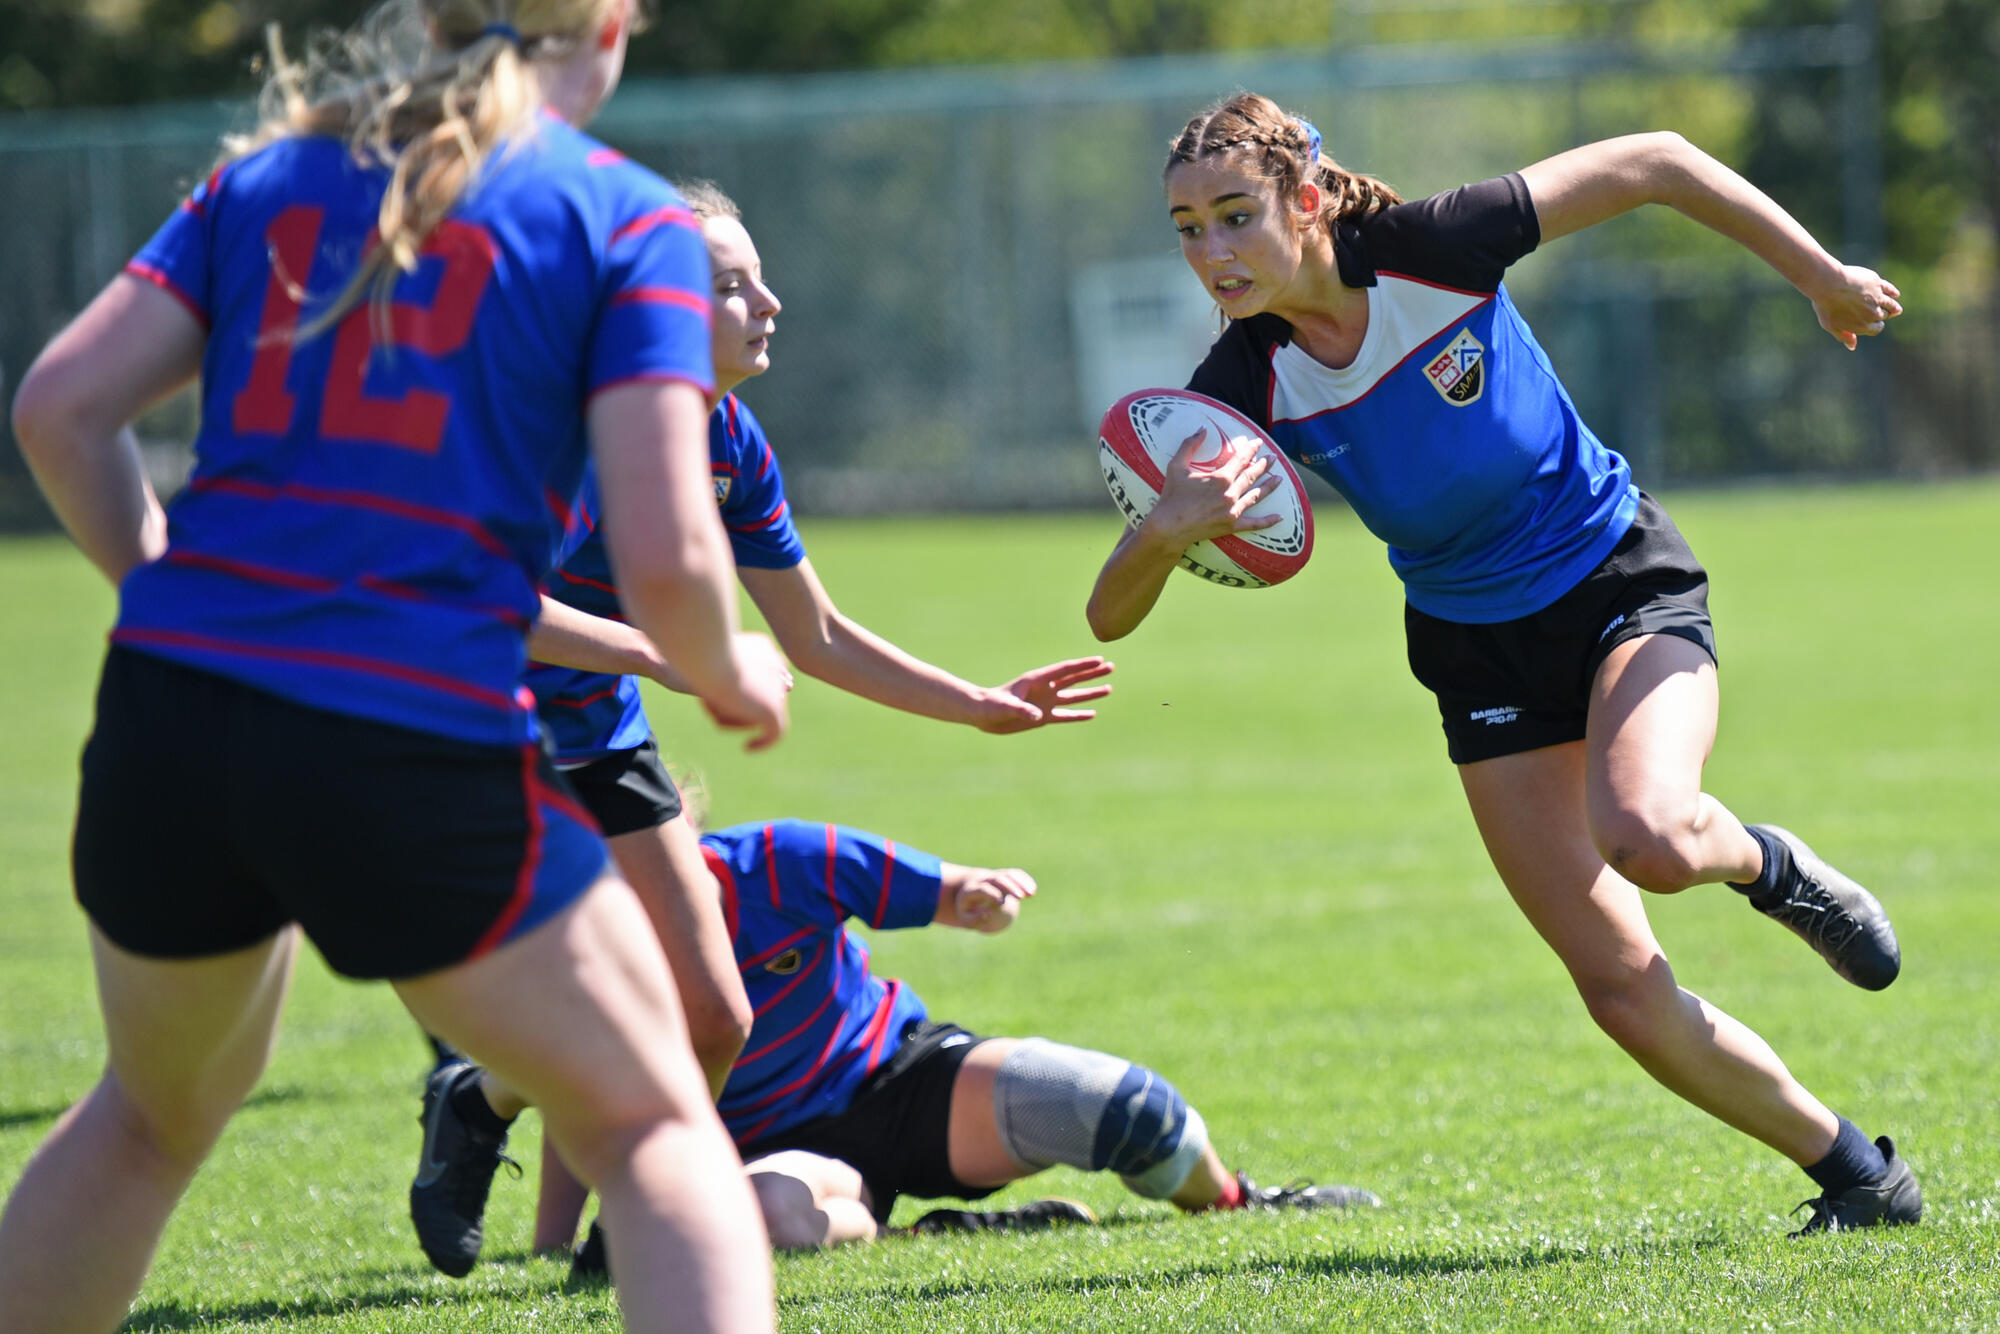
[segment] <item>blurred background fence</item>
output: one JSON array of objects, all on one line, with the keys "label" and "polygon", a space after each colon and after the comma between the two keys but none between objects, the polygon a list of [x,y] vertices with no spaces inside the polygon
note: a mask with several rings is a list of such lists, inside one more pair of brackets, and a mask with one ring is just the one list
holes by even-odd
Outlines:
[{"label": "blurred background fence", "polygon": [[[784,304],[769,374],[742,391],[771,430],[799,506],[809,514],[1102,504],[1092,447],[1098,413],[1126,389],[1183,381],[1216,330],[1214,310],[1181,263],[1159,190],[1164,144],[1194,110],[1235,87],[1254,88],[1315,119],[1343,164],[1384,177],[1412,197],[1518,167],[1578,142],[1644,129],[1673,128],[1768,186],[1847,262],[1880,264],[1885,237],[1878,50],[1868,23],[1842,22],[1666,41],[1624,35],[1199,55],[990,67],[627,82],[593,131],[664,174],[710,176],[737,198]],[[1591,424],[1655,487],[1770,474],[1926,475],[1994,467],[2000,404],[2000,306],[1989,300],[1920,303],[1884,337],[1851,357],[1817,329],[1808,304],[1746,252],[1658,208],[1571,237],[1515,267],[1508,282]],[[0,117],[0,371],[10,378],[148,236],[211,161],[219,132],[245,123],[246,108],[187,104]],[[156,475],[171,485],[197,422],[190,394],[141,423]],[[48,522],[9,438],[0,447],[0,523],[18,527]]]}]

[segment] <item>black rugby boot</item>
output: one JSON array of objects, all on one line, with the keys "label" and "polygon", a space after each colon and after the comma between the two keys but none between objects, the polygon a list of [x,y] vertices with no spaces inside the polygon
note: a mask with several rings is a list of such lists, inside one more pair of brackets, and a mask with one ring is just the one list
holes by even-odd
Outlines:
[{"label": "black rugby boot", "polygon": [[1798,1237],[1825,1232],[1839,1232],[1871,1227],[1913,1224],[1921,1220],[1923,1208],[1919,1183],[1906,1161],[1897,1155],[1891,1138],[1879,1137],[1874,1141],[1889,1166],[1886,1174],[1875,1182],[1851,1187],[1836,1194],[1826,1194],[1803,1202],[1792,1211],[1809,1207],[1813,1212],[1803,1227],[1789,1236]]},{"label": "black rugby boot", "polygon": [[493,1134],[469,1124],[452,1106],[452,1094],[466,1080],[477,1080],[480,1069],[467,1061],[436,1070],[426,1087],[421,1118],[424,1132],[418,1170],[410,1189],[410,1215],[423,1251],[437,1269],[451,1277],[464,1277],[476,1265],[483,1242],[483,1213],[495,1172],[503,1161],[520,1170],[503,1152],[507,1133]]},{"label": "black rugby boot", "polygon": [[909,1228],[914,1234],[997,1231],[1030,1231],[1068,1224],[1093,1224],[1097,1222],[1095,1214],[1081,1202],[1049,1196],[1012,1209],[985,1211],[954,1209],[935,1209],[921,1216]]},{"label": "black rugby boot", "polygon": [[1751,826],[1769,838],[1763,842],[1767,852],[1774,842],[1782,848],[1790,866],[1779,866],[1775,889],[1749,898],[1754,908],[1785,925],[1812,946],[1843,979],[1867,990],[1881,990],[1895,981],[1900,969],[1900,951],[1895,932],[1881,904],[1867,890],[1825,862],[1795,835],[1775,825]]}]

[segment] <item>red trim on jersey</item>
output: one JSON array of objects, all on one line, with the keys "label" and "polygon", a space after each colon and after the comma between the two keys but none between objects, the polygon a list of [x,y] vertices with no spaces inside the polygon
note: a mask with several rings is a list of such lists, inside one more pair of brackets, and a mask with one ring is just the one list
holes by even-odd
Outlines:
[{"label": "red trim on jersey", "polygon": [[563,707],[577,709],[583,709],[603,700],[614,697],[618,694],[619,687],[615,686],[576,700],[554,698],[538,701],[544,707]]},{"label": "red trim on jersey", "polygon": [[586,165],[592,167],[602,167],[626,161],[626,156],[617,150],[607,147],[599,147],[588,152],[585,159]]},{"label": "red trim on jersey", "polygon": [[879,929],[884,921],[889,903],[892,878],[896,865],[896,850],[893,840],[884,839],[886,859],[878,903],[871,926]]},{"label": "red trim on jersey", "polygon": [[494,949],[505,940],[533,898],[535,877],[541,862],[544,826],[540,808],[537,763],[539,752],[535,746],[524,746],[520,750],[523,768],[523,791],[528,832],[527,846],[514,891],[502,912],[482,935],[468,955],[468,959],[478,958]]},{"label": "red trim on jersey", "polygon": [[777,510],[765,519],[750,524],[725,524],[728,531],[740,533],[758,532],[774,527],[784,520],[788,513],[788,502],[781,502]]},{"label": "red trim on jersey", "polygon": [[832,920],[837,925],[843,921],[847,914],[841,903],[836,890],[838,832],[834,824],[828,823],[825,827],[826,838],[825,891],[833,916]]},{"label": "red trim on jersey", "polygon": [[725,397],[723,405],[726,412],[726,430],[729,435],[739,434],[738,415],[739,401],[732,392]]},{"label": "red trim on jersey", "polygon": [[461,681],[384,660],[325,650],[299,649],[248,643],[177,631],[124,628],[112,632],[110,642],[182,649],[359,672],[426,688],[511,714],[520,707],[511,695],[503,695]]},{"label": "red trim on jersey", "polygon": [[727,928],[732,941],[737,933],[739,922],[737,893],[733,874],[722,856],[704,843],[700,848],[705,861],[718,883],[722,896]]},{"label": "red trim on jersey", "polygon": [[619,590],[611,583],[573,574],[559,567],[555,572],[558,577],[567,583],[590,588],[615,595]]},{"label": "red trim on jersey", "polygon": [[879,1062],[881,1049],[886,1039],[888,1031],[888,1020],[893,1013],[902,985],[899,979],[889,979],[884,996],[869,1024],[875,1031],[872,1040],[864,1032],[863,1041],[868,1047],[866,1058],[868,1071],[872,1071]]},{"label": "red trim on jersey", "polygon": [[432,606],[448,607],[499,620],[526,633],[532,620],[511,607],[503,607],[456,603],[438,597],[424,590],[367,574],[357,576],[356,585],[371,592],[398,600]]},{"label": "red trim on jersey", "polygon": [[[830,988],[827,994],[808,1018],[783,1035],[770,1041],[753,1051],[747,1051],[736,1060],[734,1069],[738,1070],[784,1046],[814,1025],[836,997]],[[746,1112],[760,1109],[779,1095],[774,1093],[741,1111]],[[823,1049],[820,1057],[800,1083],[817,1072],[826,1059],[826,1050]],[[836,1024],[835,1032],[828,1040],[828,1048],[840,1029]]]},{"label": "red trim on jersey", "polygon": [[[1376,378],[1361,394],[1346,402],[1310,414],[1304,417],[1281,419],[1286,424],[1302,424],[1330,414],[1346,410],[1362,402],[1406,364],[1425,350],[1428,344],[1448,332],[1452,325],[1467,321],[1474,317],[1481,307],[1494,300],[1494,294],[1488,294],[1487,299],[1468,309],[1429,335],[1417,341],[1406,355]],[[1274,401],[1277,380],[1274,367],[1271,393]],[[1273,426],[1281,420],[1272,417]]]},{"label": "red trim on jersey", "polygon": [[134,258],[125,265],[124,273],[154,286],[179,301],[200,324],[205,331],[211,328],[211,319],[194,298],[180,287],[165,272]]},{"label": "red trim on jersey", "polygon": [[809,962],[802,962],[797,975],[776,993],[754,1009],[753,1019],[761,1017],[788,997],[798,986],[809,978],[826,952],[827,942],[823,940],[816,946],[814,955]]},{"label": "red trim on jersey", "polygon": [[612,389],[637,384],[662,383],[684,383],[699,390],[705,397],[713,394],[714,386],[712,381],[703,380],[685,372],[671,371],[640,372],[606,381],[589,391],[586,399],[593,400],[598,395]]},{"label": "red trim on jersey", "polygon": [[320,594],[330,594],[338,591],[339,585],[334,580],[216,556],[180,547],[170,547],[161,559],[163,563],[219,572],[251,582],[295,589]]},{"label": "red trim on jersey", "polygon": [[676,288],[648,286],[625,289],[614,295],[608,304],[612,307],[632,304],[663,305],[675,307],[702,315],[705,322],[712,317],[713,307],[710,297]]},{"label": "red trim on jersey", "polygon": [[456,531],[471,538],[491,553],[513,560],[513,552],[475,520],[457,513],[402,501],[394,498],[361,491],[315,487],[297,483],[277,485],[227,478],[197,478],[187,485],[190,492],[227,494],[265,501],[282,498],[337,507],[368,510]]},{"label": "red trim on jersey", "polygon": [[556,519],[565,535],[571,532],[576,522],[576,511],[551,489],[545,488],[545,502],[550,512]]},{"label": "red trim on jersey", "polygon": [[767,440],[761,443],[761,450],[759,468],[759,479],[761,480],[769,476],[776,465],[774,454]]},{"label": "red trim on jersey", "polygon": [[821,933],[823,929],[816,927],[805,927],[782,939],[773,945],[751,957],[740,961],[739,969],[745,971],[762,965],[807,937]]},{"label": "red trim on jersey", "polygon": [[[826,1065],[833,1045],[838,1038],[841,1026],[837,1023],[811,1067],[797,1079],[773,1091],[747,1106],[725,1114],[725,1122],[732,1117],[739,1119],[760,1111],[789,1096],[814,1080]],[[751,1142],[783,1114],[781,1109],[742,1135],[731,1134],[739,1143]]]},{"label": "red trim on jersey", "polygon": [[772,908],[781,907],[781,890],[777,872],[777,861],[775,851],[775,824],[767,824],[763,831],[764,856]]},{"label": "red trim on jersey", "polygon": [[662,226],[677,226],[699,231],[700,225],[693,212],[684,206],[670,205],[653,210],[619,227],[611,234],[608,244],[612,245]]}]

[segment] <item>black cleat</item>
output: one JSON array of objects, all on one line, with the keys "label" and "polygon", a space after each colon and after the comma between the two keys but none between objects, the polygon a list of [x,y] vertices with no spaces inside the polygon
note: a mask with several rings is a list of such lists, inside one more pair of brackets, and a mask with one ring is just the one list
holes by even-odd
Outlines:
[{"label": "black cleat", "polygon": [[1013,1209],[989,1211],[950,1209],[935,1209],[919,1217],[908,1229],[915,1234],[998,1231],[1029,1231],[1070,1224],[1096,1224],[1096,1215],[1081,1202],[1050,1196]]},{"label": "black cleat", "polygon": [[606,1242],[600,1218],[592,1221],[584,1241],[574,1252],[570,1275],[571,1281],[609,1281],[611,1277]]},{"label": "black cleat", "polygon": [[1880,990],[1892,984],[1900,971],[1900,949],[1892,926],[1881,904],[1864,888],[1826,863],[1795,835],[1775,825],[1755,826],[1784,846],[1790,855],[1790,874],[1783,877],[1780,888],[1750,901],[1758,910],[1780,922],[1809,943],[1842,978],[1866,990]]},{"label": "black cleat", "polygon": [[1292,1209],[1340,1209],[1362,1207],[1371,1208],[1381,1206],[1381,1200],[1367,1189],[1344,1185],[1318,1185],[1308,1182],[1295,1182],[1283,1186],[1259,1187],[1240,1170],[1235,1177],[1243,1195],[1245,1208]]},{"label": "black cleat", "polygon": [[1804,1201],[1791,1212],[1810,1207],[1813,1212],[1804,1226],[1789,1236],[1798,1237],[1824,1232],[1839,1232],[1871,1227],[1915,1224],[1921,1220],[1923,1210],[1920,1187],[1906,1160],[1897,1156],[1893,1142],[1887,1137],[1878,1137],[1875,1142],[1888,1164],[1888,1173],[1878,1181]]},{"label": "black cleat", "polygon": [[476,1264],[483,1241],[483,1214],[494,1174],[503,1161],[519,1172],[519,1166],[503,1154],[506,1132],[494,1135],[467,1124],[452,1107],[451,1093],[466,1079],[478,1079],[479,1069],[467,1061],[436,1070],[427,1084],[420,1121],[424,1130],[418,1170],[410,1189],[410,1215],[423,1251],[437,1270],[453,1277],[464,1277]]}]

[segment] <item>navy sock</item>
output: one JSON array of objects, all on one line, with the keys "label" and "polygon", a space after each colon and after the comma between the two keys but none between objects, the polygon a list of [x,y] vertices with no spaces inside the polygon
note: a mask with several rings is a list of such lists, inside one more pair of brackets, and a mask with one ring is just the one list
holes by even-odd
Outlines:
[{"label": "navy sock", "polygon": [[495,1137],[504,1136],[511,1124],[511,1118],[503,1119],[494,1110],[482,1092],[477,1070],[458,1077],[448,1095],[453,1110],[463,1122],[487,1135]]},{"label": "navy sock", "polygon": [[1763,854],[1762,869],[1755,880],[1748,882],[1726,882],[1732,888],[1754,900],[1771,897],[1780,892],[1790,880],[1793,871],[1789,848],[1759,826],[1745,825],[1746,831],[1758,844]]},{"label": "navy sock", "polygon": [[1872,1184],[1888,1174],[1888,1165],[1879,1148],[1851,1122],[1842,1116],[1835,1142],[1826,1157],[1803,1169],[1827,1195],[1837,1195],[1853,1186]]}]

